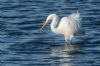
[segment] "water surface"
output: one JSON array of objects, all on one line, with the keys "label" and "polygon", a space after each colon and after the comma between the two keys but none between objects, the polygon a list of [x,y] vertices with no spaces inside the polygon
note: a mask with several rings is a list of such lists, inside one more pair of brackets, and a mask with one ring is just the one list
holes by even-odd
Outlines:
[{"label": "water surface", "polygon": [[[100,66],[100,0],[80,0],[74,1],[76,0],[0,0],[0,66]],[[49,24],[48,25],[44,30],[45,31],[39,32],[39,30],[48,15],[52,13],[56,13],[60,18],[63,16],[67,16],[74,12],[78,11],[77,10],[81,13],[82,21],[81,20],[83,28],[86,30],[86,34],[82,36],[78,36],[74,38],[73,43],[74,44],[68,45],[66,47],[66,43],[63,37],[55,34],[51,32]]]}]

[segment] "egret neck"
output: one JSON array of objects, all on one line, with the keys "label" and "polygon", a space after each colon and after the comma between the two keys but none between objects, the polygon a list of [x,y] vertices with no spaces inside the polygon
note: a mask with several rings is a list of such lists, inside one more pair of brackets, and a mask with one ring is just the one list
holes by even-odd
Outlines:
[{"label": "egret neck", "polygon": [[55,13],[52,17],[51,28],[51,29],[54,33],[59,34],[59,29],[58,31],[59,23],[59,19],[57,15]]}]

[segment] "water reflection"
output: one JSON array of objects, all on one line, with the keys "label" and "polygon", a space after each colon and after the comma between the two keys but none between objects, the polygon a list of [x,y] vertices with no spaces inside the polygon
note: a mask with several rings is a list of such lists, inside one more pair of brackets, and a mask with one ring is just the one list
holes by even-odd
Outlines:
[{"label": "water reflection", "polygon": [[69,44],[64,46],[64,50],[62,51],[80,51],[82,46],[81,44],[75,44],[77,45]]},{"label": "water reflection", "polygon": [[51,50],[51,57],[53,61],[53,64],[55,62],[59,62],[60,63],[59,66],[71,66],[74,64],[70,62],[74,61],[78,61],[80,58],[80,57],[78,53],[82,51],[82,46],[79,44],[71,45],[73,44],[68,44],[68,45],[56,47]]}]

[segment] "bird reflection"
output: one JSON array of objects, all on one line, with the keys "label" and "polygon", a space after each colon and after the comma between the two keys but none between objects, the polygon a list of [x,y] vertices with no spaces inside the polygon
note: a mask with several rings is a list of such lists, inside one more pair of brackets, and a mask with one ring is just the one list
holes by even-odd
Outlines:
[{"label": "bird reflection", "polygon": [[71,52],[76,51],[80,51],[81,49],[81,45],[77,45],[67,44],[69,45],[65,45],[63,51],[73,51]]},{"label": "bird reflection", "polygon": [[75,45],[75,46],[71,44],[68,44],[68,45],[56,47],[53,48],[51,52],[51,58],[54,60],[52,62],[56,63],[54,62],[59,63],[61,64],[58,66],[72,66],[72,65],[71,61],[75,61],[79,60],[79,55],[72,54],[76,52],[76,54],[78,50],[79,52],[81,50],[81,46],[79,45]]}]

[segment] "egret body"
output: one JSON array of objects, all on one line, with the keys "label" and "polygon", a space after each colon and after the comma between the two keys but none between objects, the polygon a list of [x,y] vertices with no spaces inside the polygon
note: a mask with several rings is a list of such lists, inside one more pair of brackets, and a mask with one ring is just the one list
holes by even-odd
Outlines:
[{"label": "egret body", "polygon": [[52,32],[57,33],[55,34],[60,34],[64,35],[65,40],[69,43],[71,43],[72,39],[75,35],[79,35],[82,34],[82,27],[80,21],[81,20],[80,15],[77,11],[76,13],[72,13],[71,15],[64,17],[63,16],[61,20],[59,20],[59,17],[55,14],[50,14],[47,18],[44,24],[41,28],[40,30],[42,30],[50,20],[52,21],[51,24],[51,28]]}]

